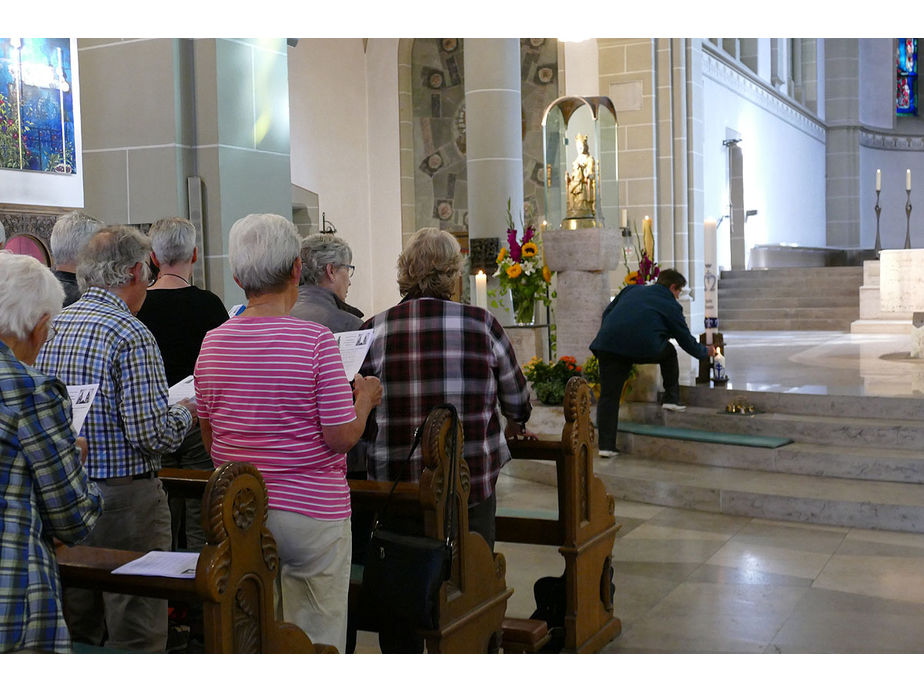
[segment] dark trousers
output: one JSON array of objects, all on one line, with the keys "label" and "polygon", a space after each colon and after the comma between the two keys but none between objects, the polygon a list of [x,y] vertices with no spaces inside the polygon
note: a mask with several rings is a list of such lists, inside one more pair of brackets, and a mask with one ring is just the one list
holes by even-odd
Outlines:
[{"label": "dark trousers", "polygon": [[662,351],[653,358],[629,358],[606,352],[595,353],[599,362],[601,394],[597,407],[597,420],[599,450],[615,450],[620,400],[624,386],[634,364],[658,363],[660,367],[665,393],[665,401],[676,401],[679,397],[679,367],[676,349],[669,341]]}]

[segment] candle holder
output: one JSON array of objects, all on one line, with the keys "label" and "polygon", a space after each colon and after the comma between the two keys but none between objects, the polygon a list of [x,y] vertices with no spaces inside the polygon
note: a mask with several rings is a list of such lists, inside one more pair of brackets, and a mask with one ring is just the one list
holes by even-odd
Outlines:
[{"label": "candle holder", "polygon": [[910,217],[912,209],[912,206],[910,201],[911,191],[907,189],[907,201],[905,206],[906,218],[906,235],[904,249],[911,249],[910,236]]},{"label": "candle holder", "polygon": [[876,225],[875,248],[876,257],[878,258],[881,251],[880,232],[880,218],[881,208],[879,204],[880,190],[876,190],[876,203],[874,208],[876,216]]}]

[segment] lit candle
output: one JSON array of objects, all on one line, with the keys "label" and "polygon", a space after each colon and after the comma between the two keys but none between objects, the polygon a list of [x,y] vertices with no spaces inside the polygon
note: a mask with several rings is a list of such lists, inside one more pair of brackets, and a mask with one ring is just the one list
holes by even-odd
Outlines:
[{"label": "lit candle", "polygon": [[876,190],[877,192],[881,191],[881,170],[877,168],[876,175]]},{"label": "lit candle", "polygon": [[627,209],[622,209],[621,212],[621,228],[625,228],[628,227]]},{"label": "lit candle", "polygon": [[911,189],[911,173],[910,169],[906,169],[906,191],[910,191]]},{"label": "lit candle", "polygon": [[475,305],[482,308],[487,309],[487,300],[486,277],[485,273],[481,270],[479,270],[475,278],[476,282]]},{"label": "lit candle", "polygon": [[652,227],[652,221],[650,217],[646,216],[643,220],[643,245],[649,259],[653,260],[654,254],[654,241]]}]

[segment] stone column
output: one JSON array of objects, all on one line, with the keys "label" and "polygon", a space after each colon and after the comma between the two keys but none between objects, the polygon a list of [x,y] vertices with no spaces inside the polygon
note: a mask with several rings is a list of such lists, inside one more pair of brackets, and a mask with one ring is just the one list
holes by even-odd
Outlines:
[{"label": "stone column", "polygon": [[589,345],[599,330],[602,312],[610,301],[609,270],[614,269],[621,260],[621,235],[617,229],[591,228],[572,230],[547,230],[542,234],[548,267],[557,273],[556,326],[558,356],[572,355],[580,364],[591,355]]},{"label": "stone column", "polygon": [[520,88],[520,52],[519,39],[470,39],[465,40],[464,60],[466,116],[466,150],[469,220],[469,237],[473,239],[504,236],[504,216],[508,198],[517,221],[523,204],[522,139],[522,112]]}]

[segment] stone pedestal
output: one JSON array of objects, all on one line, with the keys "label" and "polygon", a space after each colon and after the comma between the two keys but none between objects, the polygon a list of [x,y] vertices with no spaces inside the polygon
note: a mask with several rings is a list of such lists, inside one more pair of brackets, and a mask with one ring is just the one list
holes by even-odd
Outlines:
[{"label": "stone pedestal", "polygon": [[883,250],[880,255],[880,308],[882,312],[907,312],[924,311],[924,249],[910,249],[906,250]]},{"label": "stone pedestal", "polygon": [[[514,325],[503,327],[514,349],[518,363],[522,367],[536,355],[543,360],[549,360],[546,330],[547,326],[518,326]],[[543,313],[545,308],[543,304]]]},{"label": "stone pedestal", "polygon": [[571,355],[581,364],[590,354],[589,345],[599,330],[602,313],[610,301],[611,289],[607,272],[616,268],[621,259],[621,235],[617,229],[600,228],[569,230],[547,230],[542,234],[546,262],[550,269],[557,273],[557,297],[555,302],[556,348],[557,356]]}]

